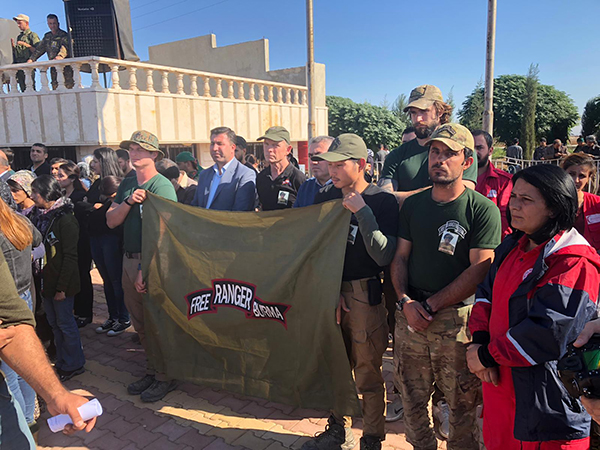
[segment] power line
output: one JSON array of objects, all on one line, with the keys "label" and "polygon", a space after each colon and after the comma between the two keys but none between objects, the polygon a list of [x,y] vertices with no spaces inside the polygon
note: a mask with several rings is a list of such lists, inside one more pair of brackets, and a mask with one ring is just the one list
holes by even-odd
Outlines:
[{"label": "power line", "polygon": [[222,1],[214,3],[198,9],[190,11],[168,19],[152,24],[133,30],[134,31],[138,31],[151,27],[162,24],[166,22],[174,20],[184,16],[188,16],[189,15],[209,8],[215,6],[225,3],[232,0],[222,0]]},{"label": "power line", "polygon": [[[153,11],[148,12],[132,18],[132,19],[136,19],[144,16],[158,12],[163,10],[180,4],[188,1],[190,0],[183,0],[176,3],[171,4]],[[155,2],[150,2],[153,3]]]},{"label": "power line", "polygon": [[158,2],[162,0],[154,0],[148,3],[142,4],[133,8],[131,8],[131,11],[147,6],[151,4],[157,3]]}]

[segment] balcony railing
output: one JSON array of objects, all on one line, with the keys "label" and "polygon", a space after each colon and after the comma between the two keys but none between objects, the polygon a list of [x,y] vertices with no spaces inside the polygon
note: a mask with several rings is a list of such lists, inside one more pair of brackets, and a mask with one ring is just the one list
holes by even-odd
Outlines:
[{"label": "balcony railing", "polygon": [[[19,64],[0,67],[0,78],[3,82],[0,87],[0,95],[32,95],[39,93],[78,91],[118,91],[123,90],[184,96],[250,101],[307,106],[307,88],[301,86],[177,68],[101,57],[86,57]],[[17,74],[21,70],[24,77],[25,90],[21,93]],[[100,80],[100,74],[106,74],[108,78],[107,87],[103,87]],[[39,72],[40,83],[34,83],[34,71]]]}]

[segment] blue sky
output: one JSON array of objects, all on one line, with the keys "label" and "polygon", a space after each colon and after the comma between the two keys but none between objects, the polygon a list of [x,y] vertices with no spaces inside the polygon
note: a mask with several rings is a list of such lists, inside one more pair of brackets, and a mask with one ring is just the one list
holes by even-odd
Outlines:
[{"label": "blue sky", "polygon": [[[451,88],[458,107],[484,74],[487,0],[380,0],[372,1],[314,0],[315,16],[315,60],[327,65],[327,93],[379,104],[386,99],[391,103],[401,93],[407,94],[418,84],[437,84],[446,95]],[[531,62],[539,64],[541,82],[567,92],[574,100],[581,113],[588,99],[600,94],[600,60],[597,49],[599,40],[597,24],[600,13],[600,0],[498,0],[495,74],[525,74]],[[136,52],[143,59],[148,58],[147,46],[213,33],[217,34],[217,43],[221,46],[266,37],[270,42],[270,69],[300,66],[306,62],[305,0],[130,0]],[[4,0],[2,11],[7,18],[20,13],[30,14],[32,28],[41,35],[46,31],[45,14],[52,12],[64,17],[63,0],[31,0],[25,4],[15,0]]]}]

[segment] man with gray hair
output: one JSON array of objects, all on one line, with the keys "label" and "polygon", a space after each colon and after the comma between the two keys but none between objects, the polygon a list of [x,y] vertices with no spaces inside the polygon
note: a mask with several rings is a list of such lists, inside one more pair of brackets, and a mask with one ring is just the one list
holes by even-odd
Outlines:
[{"label": "man with gray hair", "polygon": [[197,190],[191,205],[209,209],[228,211],[253,211],[256,201],[256,176],[255,172],[238,161],[235,156],[237,138],[235,132],[227,127],[217,127],[211,131],[210,155],[215,163],[213,167],[199,173]]},{"label": "man with gray hair", "polygon": [[594,135],[590,135],[586,137],[586,141],[587,147],[584,148],[584,153],[588,154],[596,158],[600,157],[600,148],[597,143],[596,137]]},{"label": "man with gray hair", "polygon": [[169,180],[174,186],[176,193],[178,202],[187,205],[191,205],[196,193],[197,186],[197,182],[188,177],[185,171],[179,169],[178,165],[170,159],[163,159],[155,163],[155,166],[158,172]]},{"label": "man with gray hair", "polygon": [[331,179],[327,162],[323,160],[312,160],[314,156],[327,152],[334,138],[329,136],[318,136],[310,139],[308,149],[308,154],[310,162],[310,170],[312,177],[300,186],[296,199],[293,205],[294,208],[308,206],[314,204],[314,200],[315,196],[322,188],[331,183]]}]

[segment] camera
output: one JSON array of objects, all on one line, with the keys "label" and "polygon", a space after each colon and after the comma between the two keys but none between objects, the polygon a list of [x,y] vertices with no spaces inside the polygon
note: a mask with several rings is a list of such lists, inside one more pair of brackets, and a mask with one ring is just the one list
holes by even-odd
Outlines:
[{"label": "camera", "polygon": [[572,343],[568,346],[566,354],[558,361],[557,367],[560,379],[566,389],[572,397],[578,398],[582,395],[588,398],[600,398],[600,334],[594,334],[586,344],[579,348],[575,348]]}]

